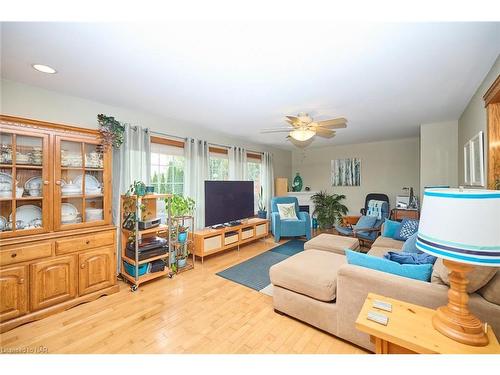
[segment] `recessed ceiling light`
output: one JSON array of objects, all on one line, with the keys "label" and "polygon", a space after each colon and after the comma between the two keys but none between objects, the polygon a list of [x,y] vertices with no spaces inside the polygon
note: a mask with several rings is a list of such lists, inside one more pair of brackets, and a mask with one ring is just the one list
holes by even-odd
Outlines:
[{"label": "recessed ceiling light", "polygon": [[33,64],[32,67],[36,70],[40,72],[51,74],[54,74],[58,72],[53,68],[49,66],[41,64]]}]

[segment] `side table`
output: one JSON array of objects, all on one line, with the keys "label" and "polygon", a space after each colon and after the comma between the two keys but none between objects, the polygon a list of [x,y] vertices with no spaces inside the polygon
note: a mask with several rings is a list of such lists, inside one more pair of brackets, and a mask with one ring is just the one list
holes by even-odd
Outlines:
[{"label": "side table", "polygon": [[[355,323],[357,329],[370,335],[377,354],[500,354],[500,346],[491,327],[486,328],[489,341],[489,345],[481,347],[466,345],[448,338],[433,328],[432,320],[435,310],[375,294],[369,293]],[[388,324],[385,326],[367,319],[368,311],[376,311],[389,317]],[[392,303],[392,312],[387,312],[373,307],[373,300],[379,300]]]}]

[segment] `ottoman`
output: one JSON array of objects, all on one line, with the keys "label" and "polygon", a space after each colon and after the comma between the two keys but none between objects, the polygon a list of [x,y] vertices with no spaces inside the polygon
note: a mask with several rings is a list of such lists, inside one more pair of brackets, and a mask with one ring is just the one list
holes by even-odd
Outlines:
[{"label": "ottoman", "polygon": [[357,238],[335,235],[323,233],[315,237],[308,241],[304,245],[304,249],[307,250],[313,249],[317,250],[321,250],[331,252],[343,255],[345,254],[344,249],[350,249],[358,252],[360,248],[359,241]]},{"label": "ottoman", "polygon": [[337,290],[337,270],[347,262],[345,256],[321,250],[310,250],[301,252],[284,260],[270,268],[270,279],[273,286],[273,304],[276,311],[283,313],[310,324],[333,334],[337,334],[337,306],[335,302]]}]

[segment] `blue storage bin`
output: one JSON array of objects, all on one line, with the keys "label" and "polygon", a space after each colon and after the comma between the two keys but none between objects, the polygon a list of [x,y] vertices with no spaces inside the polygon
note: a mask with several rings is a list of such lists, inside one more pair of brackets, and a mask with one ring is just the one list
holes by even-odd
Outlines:
[{"label": "blue storage bin", "polygon": [[[125,261],[124,262],[124,266],[125,270],[127,273],[128,274],[134,277],[135,277],[135,266],[130,264]],[[146,264],[139,265],[138,270],[139,276],[141,276],[147,273],[150,265],[150,263],[146,263]]]}]

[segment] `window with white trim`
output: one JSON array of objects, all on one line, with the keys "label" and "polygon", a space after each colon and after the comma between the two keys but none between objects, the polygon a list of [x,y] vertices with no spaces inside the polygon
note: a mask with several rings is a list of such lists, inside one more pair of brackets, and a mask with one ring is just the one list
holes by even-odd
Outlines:
[{"label": "window with white trim", "polygon": [[155,188],[155,192],[163,194],[168,193],[179,194],[183,194],[184,182],[184,149],[180,147],[156,143],[151,143],[151,183]]},{"label": "window with white trim", "polygon": [[229,180],[229,161],[227,151],[225,153],[217,148],[216,151],[210,151],[209,156],[209,180]]}]

